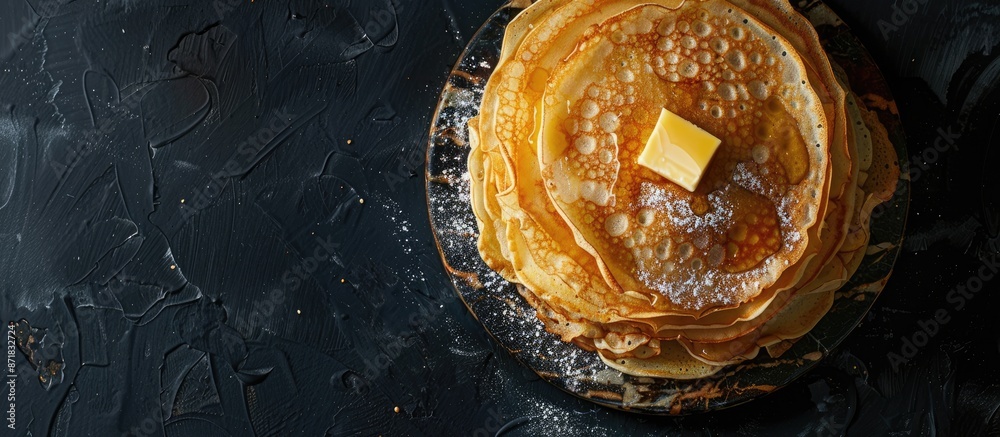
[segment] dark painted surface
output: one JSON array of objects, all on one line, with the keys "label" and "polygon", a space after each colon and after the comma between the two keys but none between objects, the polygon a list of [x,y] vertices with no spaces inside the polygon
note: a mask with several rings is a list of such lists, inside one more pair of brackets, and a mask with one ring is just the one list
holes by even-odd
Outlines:
[{"label": "dark painted surface", "polygon": [[1000,118],[1000,6],[994,1],[831,1],[832,6],[866,43],[891,83],[907,133],[914,181],[908,236],[894,276],[864,323],[817,370],[777,393],[738,409],[683,419],[652,418],[614,411],[575,399],[542,381],[493,342],[458,300],[445,275],[429,229],[423,185],[423,161],[429,123],[444,79],[470,36],[500,2],[444,0],[218,1],[7,1],[0,10],[0,245],[0,319],[13,324],[13,379],[4,375],[4,399],[13,385],[15,429],[3,428],[6,435],[379,435],[528,435],[590,434],[689,435],[877,435],[896,432],[971,434],[1000,431],[998,283],[988,270],[1000,252],[996,128]]}]

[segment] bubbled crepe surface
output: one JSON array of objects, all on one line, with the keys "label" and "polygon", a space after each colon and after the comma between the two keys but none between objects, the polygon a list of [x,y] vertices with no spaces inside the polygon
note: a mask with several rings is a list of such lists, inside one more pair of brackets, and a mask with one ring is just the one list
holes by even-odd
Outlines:
[{"label": "bubbled crepe surface", "polygon": [[[809,23],[782,1],[571,2],[542,0],[523,11],[507,28],[501,61],[486,88],[479,117],[470,121],[472,201],[480,231],[479,248],[484,260],[507,279],[524,285],[522,295],[534,306],[548,330],[588,350],[597,350],[608,365],[634,375],[686,378],[706,377],[724,365],[755,357],[759,349],[805,334],[829,309],[834,293],[856,269],[867,241],[867,211],[890,194],[894,175],[868,175],[873,155],[887,159],[891,144],[859,131],[858,123],[875,133],[880,126],[854,100],[847,98]],[[723,139],[723,144],[698,192],[691,195],[635,166],[634,160],[658,113],[657,105],[664,105]],[[776,101],[790,116],[807,154],[782,154],[754,129]],[[747,234],[782,239],[753,268],[741,270],[719,260],[720,246],[725,260],[732,237]],[[774,206],[774,215],[750,220],[746,210],[759,211],[761,204]],[[796,184],[788,182],[788,168],[809,168]],[[566,174],[589,176],[589,180],[568,180]],[[750,232],[734,229],[737,225],[755,225]],[[642,263],[655,258],[660,270]],[[694,213],[708,202],[710,213]],[[673,275],[664,272],[663,265],[673,265]]]}]

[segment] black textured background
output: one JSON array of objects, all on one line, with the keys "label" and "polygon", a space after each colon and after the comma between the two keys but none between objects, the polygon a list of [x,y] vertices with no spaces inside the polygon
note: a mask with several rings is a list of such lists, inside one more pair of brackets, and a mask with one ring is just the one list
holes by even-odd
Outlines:
[{"label": "black textured background", "polygon": [[998,282],[989,270],[1000,253],[1000,213],[997,175],[1000,108],[1000,3],[994,0],[830,0],[831,5],[867,44],[893,87],[909,139],[914,194],[905,246],[894,276],[865,323],[815,372],[775,394],[734,410],[680,419],[641,416],[596,407],[551,387],[499,348],[456,298],[440,263],[427,220],[423,175],[427,130],[443,82],[469,37],[501,2],[481,0],[186,0],[4,0],[0,8],[0,181],[0,319],[11,324],[0,406],[13,411],[15,430],[3,425],[4,435],[66,436],[331,435],[934,435],[1000,434],[1000,335]]}]

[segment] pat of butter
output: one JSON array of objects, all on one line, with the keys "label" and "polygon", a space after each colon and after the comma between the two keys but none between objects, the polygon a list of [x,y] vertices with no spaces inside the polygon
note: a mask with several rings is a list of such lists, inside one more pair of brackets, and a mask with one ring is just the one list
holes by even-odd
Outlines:
[{"label": "pat of butter", "polygon": [[688,121],[668,110],[663,109],[652,133],[642,153],[637,160],[639,164],[650,169],[664,177],[693,192],[696,188],[713,156],[721,143],[721,140]]}]

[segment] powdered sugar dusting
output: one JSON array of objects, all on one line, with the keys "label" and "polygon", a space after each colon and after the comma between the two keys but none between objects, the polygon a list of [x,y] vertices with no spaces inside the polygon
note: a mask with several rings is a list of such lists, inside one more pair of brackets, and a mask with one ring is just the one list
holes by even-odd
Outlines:
[{"label": "powdered sugar dusting", "polygon": [[779,184],[764,181],[761,175],[763,170],[754,171],[750,166],[757,166],[757,164],[745,162],[738,163],[732,175],[732,181],[747,190],[770,199],[780,206],[776,209],[781,225],[781,229],[784,236],[785,248],[790,250],[801,240],[801,236],[792,218],[794,213],[802,210],[797,199],[788,195],[787,188]]},{"label": "powdered sugar dusting", "polygon": [[789,262],[778,262],[783,256],[792,253],[802,239],[793,218],[801,215],[806,206],[799,203],[786,187],[766,180],[765,171],[752,162],[742,162],[735,166],[731,179],[734,184],[706,195],[708,208],[700,215],[693,208],[694,201],[688,196],[678,196],[668,188],[649,182],[641,182],[638,206],[654,210],[667,221],[668,239],[676,246],[708,253],[712,238],[725,244],[725,234],[743,219],[736,216],[737,206],[733,204],[733,190],[745,190],[769,200],[775,206],[782,243],[777,252],[750,269],[738,272],[731,272],[721,268],[705,268],[705,259],[696,255],[679,257],[685,262],[667,262],[636,256],[636,279],[651,290],[659,293],[678,306],[690,309],[736,305],[756,295],[762,285],[772,283]]},{"label": "powdered sugar dusting", "polygon": [[700,229],[709,228],[716,229],[731,224],[733,208],[725,198],[717,193],[708,194],[708,199],[711,206],[710,211],[702,216],[697,215],[692,209],[689,200],[676,196],[669,196],[666,189],[648,182],[642,182],[640,189],[639,204],[644,207],[654,208],[661,211],[665,211],[675,229]]}]

